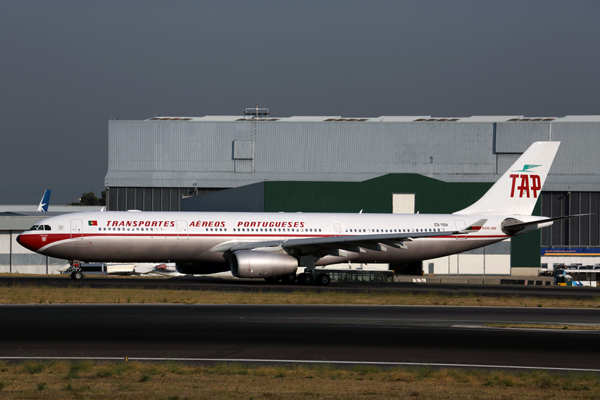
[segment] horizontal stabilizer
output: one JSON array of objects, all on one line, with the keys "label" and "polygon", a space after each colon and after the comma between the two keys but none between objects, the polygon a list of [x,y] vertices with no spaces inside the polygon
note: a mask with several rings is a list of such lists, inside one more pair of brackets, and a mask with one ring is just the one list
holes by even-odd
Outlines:
[{"label": "horizontal stabilizer", "polygon": [[[524,222],[511,218],[506,220],[502,225],[502,231],[509,235],[514,235],[520,232],[529,227],[534,227],[537,229],[551,225],[553,222],[563,220],[586,216],[591,214],[577,214],[575,215],[552,218],[541,219],[536,221]],[[545,226],[538,226],[543,225]]]}]

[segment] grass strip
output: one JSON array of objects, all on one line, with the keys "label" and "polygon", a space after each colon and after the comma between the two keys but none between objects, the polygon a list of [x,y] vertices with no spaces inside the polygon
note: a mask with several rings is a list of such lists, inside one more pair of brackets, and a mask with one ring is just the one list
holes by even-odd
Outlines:
[{"label": "grass strip", "polygon": [[400,367],[385,369],[372,366],[339,367],[330,365],[256,366],[237,364],[196,365],[177,363],[142,363],[136,362],[104,363],[88,361],[28,361],[23,363],[0,363],[0,397],[4,399],[78,399],[82,398],[175,399],[209,398],[214,399],[278,399],[283,398],[306,399],[373,399],[406,398],[467,399],[472,398],[585,399],[598,398],[600,394],[600,374],[586,373],[555,373],[544,371],[514,372],[498,370],[415,368]]},{"label": "grass strip", "polygon": [[111,304],[130,303],[141,304],[145,303],[188,304],[299,304],[348,305],[433,305],[468,306],[539,307],[584,308],[600,308],[600,297],[563,299],[557,298],[531,298],[504,296],[478,296],[471,294],[450,295],[435,293],[383,292],[354,293],[337,291],[307,292],[303,291],[278,293],[270,292],[233,292],[205,290],[187,290],[144,288],[105,288],[36,286],[30,285],[0,286],[0,304]]}]

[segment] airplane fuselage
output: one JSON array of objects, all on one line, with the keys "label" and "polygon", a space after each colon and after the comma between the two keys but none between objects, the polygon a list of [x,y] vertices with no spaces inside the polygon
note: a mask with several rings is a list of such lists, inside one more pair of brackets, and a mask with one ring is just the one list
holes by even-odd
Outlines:
[{"label": "airplane fuselage", "polygon": [[[318,260],[315,265],[324,265],[349,261],[368,263],[396,263],[435,258],[476,248],[503,240],[510,237],[502,232],[501,224],[508,216],[486,216],[442,214],[352,214],[317,213],[212,213],[190,212],[131,212],[103,212],[67,214],[43,220],[46,230],[32,230],[24,232],[19,238],[20,243],[30,249],[49,256],[71,260],[115,262],[223,262],[225,271],[228,267],[223,252],[213,251],[215,247],[230,242],[247,242],[340,236],[374,235],[398,233],[447,233],[424,238],[416,238],[407,243],[405,248],[386,247],[385,252],[366,249],[360,252],[345,252],[340,255],[328,255]],[[447,231],[458,231],[483,218],[488,221],[478,231],[465,234],[448,235]]]}]

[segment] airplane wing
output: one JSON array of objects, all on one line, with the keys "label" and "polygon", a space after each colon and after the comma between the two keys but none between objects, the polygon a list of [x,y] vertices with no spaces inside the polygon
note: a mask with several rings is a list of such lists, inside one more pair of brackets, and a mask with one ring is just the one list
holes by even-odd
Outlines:
[{"label": "airplane wing", "polygon": [[487,222],[487,219],[481,219],[459,231],[425,232],[416,232],[339,236],[307,238],[267,241],[241,242],[232,241],[215,246],[211,251],[214,252],[233,252],[243,250],[254,250],[260,248],[277,248],[288,249],[300,254],[306,254],[321,251],[326,253],[335,250],[343,250],[353,252],[365,252],[365,249],[377,251],[388,251],[383,245],[401,249],[407,249],[405,242],[409,242],[414,239],[421,238],[445,236],[460,234],[466,234],[479,231],[483,225]]},{"label": "airplane wing", "polygon": [[329,251],[335,249],[344,250],[352,252],[364,252],[366,249],[378,251],[388,251],[383,245],[403,249],[407,246],[403,243],[419,238],[446,236],[460,233],[457,231],[444,231],[442,232],[423,232],[378,234],[343,236],[336,236],[312,238],[305,238],[270,241],[244,242],[229,242],[215,247],[210,251],[217,252],[233,252],[241,250],[254,250],[260,248],[279,247],[285,249],[295,250],[303,254],[311,253],[322,250]]}]

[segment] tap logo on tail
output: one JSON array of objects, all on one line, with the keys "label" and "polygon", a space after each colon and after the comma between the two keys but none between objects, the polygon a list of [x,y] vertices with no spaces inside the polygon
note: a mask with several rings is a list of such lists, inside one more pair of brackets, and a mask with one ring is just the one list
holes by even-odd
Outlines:
[{"label": "tap logo on tail", "polygon": [[525,164],[522,170],[515,170],[511,172],[533,172],[529,170],[531,170],[537,167],[541,166],[542,165],[537,165]]}]

